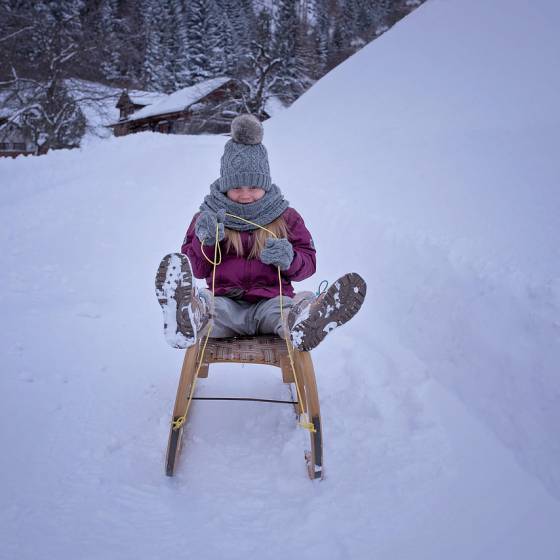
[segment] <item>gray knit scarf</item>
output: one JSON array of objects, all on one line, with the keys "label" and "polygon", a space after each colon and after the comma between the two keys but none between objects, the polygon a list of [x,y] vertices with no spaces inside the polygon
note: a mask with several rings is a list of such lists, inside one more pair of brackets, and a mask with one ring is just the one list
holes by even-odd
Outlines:
[{"label": "gray knit scarf", "polygon": [[[221,209],[225,209],[229,213],[251,221],[261,226],[265,226],[280,216],[289,206],[289,202],[285,200],[278,186],[273,183],[270,188],[261,199],[252,203],[245,204],[237,203],[228,198],[227,195],[219,191],[219,178],[210,187],[210,194],[206,196],[200,207],[200,211],[210,211],[214,213]],[[224,224],[226,228],[241,231],[247,231],[257,229],[256,226],[251,225],[231,217],[226,216]]]}]

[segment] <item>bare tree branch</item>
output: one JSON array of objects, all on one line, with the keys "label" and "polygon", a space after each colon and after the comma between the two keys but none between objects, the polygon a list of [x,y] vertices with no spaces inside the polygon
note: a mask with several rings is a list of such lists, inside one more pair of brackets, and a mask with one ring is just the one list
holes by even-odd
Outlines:
[{"label": "bare tree branch", "polygon": [[33,29],[33,26],[30,26],[23,28],[12,33],[4,37],[0,38],[0,43],[6,41],[13,39],[15,37],[20,34]]}]

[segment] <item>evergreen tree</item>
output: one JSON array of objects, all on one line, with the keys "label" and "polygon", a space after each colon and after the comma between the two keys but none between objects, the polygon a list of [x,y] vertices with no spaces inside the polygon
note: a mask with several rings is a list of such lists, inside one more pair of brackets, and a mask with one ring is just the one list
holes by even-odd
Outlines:
[{"label": "evergreen tree", "polygon": [[118,0],[119,35],[120,34],[119,56],[120,72],[122,76],[118,84],[136,88],[142,87],[144,78],[144,62],[146,47],[145,17],[145,1],[139,2],[137,0]]},{"label": "evergreen tree", "polygon": [[117,11],[118,0],[102,0],[99,9],[98,23],[99,31],[98,35],[101,46],[101,67],[104,77],[109,81],[117,80],[121,77],[120,68],[120,56],[119,23]]},{"label": "evergreen tree", "polygon": [[226,73],[231,74],[237,73],[244,65],[251,48],[251,41],[254,40],[254,31],[256,23],[253,0],[218,0],[218,5],[222,16],[221,20],[220,49],[224,54],[225,66]]},{"label": "evergreen tree", "polygon": [[165,71],[165,35],[163,30],[165,23],[164,10],[161,3],[150,0],[144,0],[144,13],[145,47],[143,68],[144,72],[143,77],[143,85],[146,89],[154,91],[165,91],[167,85],[167,77]]},{"label": "evergreen tree", "polygon": [[172,0],[169,0],[169,5],[170,27],[172,31],[169,41],[167,52],[167,71],[170,82],[170,90],[173,91],[182,88],[191,83],[188,48],[187,16],[184,3]]},{"label": "evergreen tree", "polygon": [[272,26],[273,20],[272,15],[268,9],[264,8],[259,11],[256,19],[255,30],[255,37],[254,41],[265,49],[266,52],[270,52],[272,45]]},{"label": "evergreen tree", "polygon": [[[237,31],[233,23],[228,14],[228,11],[222,7],[219,8],[219,16],[217,20],[217,39],[215,52],[217,57],[220,61],[218,65],[221,70],[226,74],[230,75],[236,73],[239,61],[239,47]],[[226,1],[226,8],[230,6]]]},{"label": "evergreen tree", "polygon": [[276,89],[276,94],[288,103],[292,102],[307,89],[309,81],[303,64],[302,53],[304,35],[298,17],[296,3],[292,0],[279,0],[274,20],[273,56],[282,59],[277,72],[279,80]]},{"label": "evergreen tree", "polygon": [[328,71],[328,67],[329,51],[331,39],[331,18],[329,17],[328,4],[324,2],[318,2],[315,6],[314,16],[315,22],[315,26],[313,39],[315,54],[315,66],[311,70],[311,74],[314,79],[319,79],[322,75]]},{"label": "evergreen tree", "polygon": [[187,5],[187,37],[189,49],[190,75],[190,80],[193,84],[206,79],[217,76],[223,73],[225,69],[225,63],[220,51],[220,40],[218,35],[220,28],[218,21],[218,12],[216,3],[212,0],[191,0]]}]

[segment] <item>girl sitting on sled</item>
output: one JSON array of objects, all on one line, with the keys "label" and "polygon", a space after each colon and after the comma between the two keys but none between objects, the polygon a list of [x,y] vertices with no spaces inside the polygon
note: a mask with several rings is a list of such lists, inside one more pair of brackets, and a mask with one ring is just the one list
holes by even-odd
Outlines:
[{"label": "girl sitting on sled", "polygon": [[[278,186],[272,183],[266,148],[262,143],[263,127],[256,117],[246,114],[234,118],[231,125],[232,138],[226,143],[221,162],[221,175],[213,184],[188,229],[180,253],[167,254],[161,261],[156,277],[156,294],[164,312],[164,332],[169,345],[178,348],[186,348],[194,344],[209,330],[212,338],[268,334],[275,334],[283,338],[289,337],[294,347],[302,351],[312,350],[334,329],[350,320],[360,309],[366,293],[366,283],[357,273],[346,273],[316,298],[312,292],[295,293],[291,282],[304,280],[312,275],[316,268],[316,254],[311,235],[299,213],[285,200]],[[193,277],[206,279],[208,289],[198,289],[193,282]]]}]

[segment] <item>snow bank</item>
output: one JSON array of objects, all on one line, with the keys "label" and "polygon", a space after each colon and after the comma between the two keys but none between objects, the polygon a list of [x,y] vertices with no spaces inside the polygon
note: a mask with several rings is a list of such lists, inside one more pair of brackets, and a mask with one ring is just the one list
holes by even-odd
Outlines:
[{"label": "snow bank", "polygon": [[429,366],[430,374],[453,391],[511,447],[522,464],[538,476],[556,496],[560,496],[560,388],[557,375],[560,356],[560,170],[556,154],[560,120],[557,93],[560,89],[560,41],[555,22],[560,18],[560,5],[556,2],[432,0],[325,77],[286,112],[265,126],[275,179],[307,200],[304,215],[311,216],[312,229],[328,221],[329,227],[317,241],[320,251],[338,255],[318,272],[326,278],[351,268],[366,272],[370,288],[369,307],[372,332],[387,322],[395,326],[401,339]]}]

